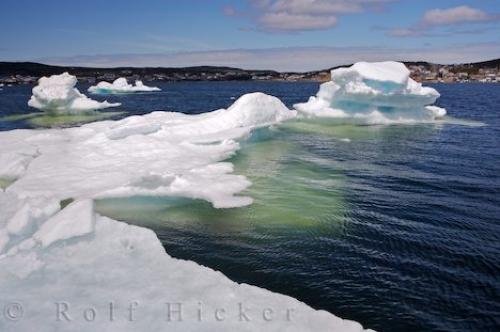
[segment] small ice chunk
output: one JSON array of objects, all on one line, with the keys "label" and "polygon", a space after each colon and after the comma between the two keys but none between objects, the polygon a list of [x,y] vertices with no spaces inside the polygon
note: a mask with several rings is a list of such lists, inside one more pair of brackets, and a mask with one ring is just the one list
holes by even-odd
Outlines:
[{"label": "small ice chunk", "polygon": [[447,114],[446,109],[440,107],[434,106],[426,106],[426,109],[430,111],[436,118],[441,118],[445,116]]},{"label": "small ice chunk", "polygon": [[142,81],[139,80],[135,81],[135,85],[129,84],[126,78],[120,77],[111,83],[103,81],[99,82],[97,85],[89,87],[88,90],[90,93],[99,94],[129,93],[142,92],[149,92],[162,91],[157,87],[152,87],[144,85]]},{"label": "small ice chunk", "polygon": [[36,226],[36,224],[46,219],[56,213],[59,209],[59,204],[57,200],[49,200],[42,198],[36,198],[28,199],[9,221],[6,228],[9,234],[15,235],[19,236]]},{"label": "small ice chunk", "polygon": [[32,152],[32,151],[21,153],[14,151],[10,151],[0,155],[0,176],[6,178],[17,178],[21,176],[26,170],[26,169],[33,159],[37,156],[36,152]]},{"label": "small ice chunk", "polygon": [[43,247],[46,247],[57,241],[70,239],[71,238],[85,235],[93,232],[94,228],[95,220],[93,201],[88,199],[73,202],[43,224],[37,232],[32,236],[35,240],[41,243]]},{"label": "small ice chunk", "polygon": [[34,219],[31,214],[31,209],[28,203],[25,203],[16,213],[9,222],[6,229],[9,234],[18,235],[34,221]]},{"label": "small ice chunk", "polygon": [[29,106],[45,111],[54,112],[65,112],[69,113],[90,111],[119,106],[122,104],[118,103],[100,102],[91,99],[83,94],[75,87],[77,82],[76,77],[66,72],[59,75],[53,75],[49,77],[43,77],[38,80],[38,85],[34,87],[32,91],[33,95],[28,102]]}]

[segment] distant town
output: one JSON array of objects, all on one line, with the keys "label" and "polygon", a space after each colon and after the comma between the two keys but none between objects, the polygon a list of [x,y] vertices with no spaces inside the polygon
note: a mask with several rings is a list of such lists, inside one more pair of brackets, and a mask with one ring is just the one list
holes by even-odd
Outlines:
[{"label": "distant town", "polygon": [[[319,71],[303,72],[280,72],[269,70],[248,70],[236,68],[207,66],[176,68],[149,67],[145,68],[130,67],[114,68],[70,67],[54,66],[28,62],[0,62],[0,87],[21,84],[34,84],[40,77],[55,74],[59,74],[66,71],[77,76],[80,81],[93,84],[100,81],[112,81],[120,77],[125,77],[130,81],[138,80],[149,81],[252,81],[314,81],[322,82],[330,80],[330,70],[344,66],[340,66]],[[405,62],[411,73],[411,77],[419,82],[438,83],[465,83],[469,82],[500,83],[500,59],[483,62],[466,64],[444,65],[422,62]]]},{"label": "distant town", "polygon": [[446,83],[452,83],[456,82],[463,83],[471,82],[494,83],[500,83],[500,61],[498,60],[483,63],[459,65],[448,65],[409,63],[407,65],[411,72],[411,77],[419,82],[430,82],[435,83],[439,82]]}]

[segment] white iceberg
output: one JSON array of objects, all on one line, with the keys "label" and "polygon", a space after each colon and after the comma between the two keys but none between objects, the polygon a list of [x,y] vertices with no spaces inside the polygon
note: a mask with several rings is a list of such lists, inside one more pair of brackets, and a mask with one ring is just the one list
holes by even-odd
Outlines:
[{"label": "white iceberg", "polygon": [[[179,113],[157,112],[116,121],[97,122],[76,128],[41,130],[20,130],[0,133],[0,159],[9,159],[10,163],[0,164],[0,176],[16,176],[17,180],[0,193],[0,296],[8,306],[5,319],[0,320],[0,330],[5,331],[52,330],[111,331],[205,330],[330,331],[363,331],[362,326],[355,322],[341,319],[325,311],[317,311],[295,299],[256,287],[233,282],[220,273],[192,262],[175,259],[167,255],[153,231],[99,216],[94,211],[92,199],[101,196],[140,195],[170,195],[204,199],[219,207],[235,207],[250,204],[252,199],[237,194],[251,184],[245,177],[232,174],[232,164],[222,161],[236,152],[239,147],[237,140],[248,136],[253,128],[275,124],[297,116],[296,112],[288,109],[276,98],[258,92],[240,97],[230,108],[199,115],[187,115]],[[72,198],[72,202],[61,210],[60,201]]]},{"label": "white iceberg", "polygon": [[38,80],[38,85],[34,87],[32,91],[33,95],[28,102],[29,106],[45,111],[61,113],[74,113],[90,111],[120,106],[120,103],[110,103],[106,101],[102,102],[96,101],[89,98],[80,92],[75,86],[78,78],[65,72],[59,75],[53,75],[49,77],[43,77]]},{"label": "white iceberg", "polygon": [[446,115],[446,110],[432,105],[440,95],[435,89],[423,86],[410,78],[410,72],[403,63],[395,62],[381,62],[375,63],[359,62],[348,68],[340,68],[331,71],[331,81],[322,84],[316,96],[311,96],[308,102],[297,104],[293,107],[306,117],[322,117],[334,119],[338,122],[369,124],[410,123],[419,122],[431,122]]},{"label": "white iceberg", "polygon": [[109,94],[126,93],[145,92],[149,92],[162,91],[157,87],[152,87],[144,85],[142,81],[138,80],[135,81],[135,85],[129,84],[125,78],[121,77],[111,83],[103,81],[99,82],[97,85],[89,87],[88,91],[95,94]]}]

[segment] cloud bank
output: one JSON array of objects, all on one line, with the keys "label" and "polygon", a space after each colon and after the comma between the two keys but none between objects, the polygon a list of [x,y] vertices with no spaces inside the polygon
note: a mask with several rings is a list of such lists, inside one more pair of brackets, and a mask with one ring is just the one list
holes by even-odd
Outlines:
[{"label": "cloud bank", "polygon": [[251,14],[244,14],[243,11],[230,6],[223,7],[223,13],[228,16],[249,17],[257,30],[279,32],[295,32],[313,30],[325,30],[336,26],[341,15],[361,13],[368,10],[381,8],[386,3],[395,1],[397,0],[248,0],[248,8],[244,11]]},{"label": "cloud bank", "polygon": [[489,23],[500,22],[500,15],[488,13],[482,10],[463,5],[445,9],[432,9],[425,12],[419,22],[409,27],[392,29],[388,31],[388,35],[396,37],[411,37],[428,35],[431,30],[441,27],[450,26],[454,27],[474,23],[478,24],[482,23],[484,24]]},{"label": "cloud bank", "polygon": [[497,40],[489,43],[466,44],[435,47],[398,48],[380,47],[309,47],[258,49],[242,49],[211,51],[145,54],[86,55],[67,57],[57,57],[32,59],[36,61],[56,65],[103,67],[118,67],[122,66],[143,67],[182,67],[208,65],[215,66],[228,66],[249,69],[269,69],[281,71],[305,71],[318,70],[340,65],[350,64],[360,61],[384,61],[388,60],[401,61],[426,61],[445,64],[483,61],[500,57],[500,44]]}]

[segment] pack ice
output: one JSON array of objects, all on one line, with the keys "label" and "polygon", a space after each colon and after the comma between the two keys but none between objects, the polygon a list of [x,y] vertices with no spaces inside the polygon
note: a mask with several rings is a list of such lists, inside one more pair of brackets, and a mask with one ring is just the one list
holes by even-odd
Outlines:
[{"label": "pack ice", "polygon": [[[207,200],[218,208],[243,206],[251,203],[251,199],[237,194],[251,184],[245,177],[233,174],[232,164],[223,161],[239,149],[238,141],[249,135],[254,128],[276,124],[294,117],[297,112],[287,109],[277,98],[260,93],[243,95],[229,108],[198,115],[163,112],[155,112],[142,116],[132,116],[119,121],[102,121],[75,128],[42,130],[18,130],[0,133],[0,176],[16,180],[0,193],[0,296],[6,304],[15,303],[22,306],[22,311],[10,308],[5,319],[0,319],[0,331],[49,331],[60,330],[93,331],[225,330],[266,331],[362,331],[362,326],[355,322],[341,319],[325,311],[317,311],[292,298],[249,285],[235,283],[220,273],[192,262],[174,259],[166,253],[153,231],[99,216],[94,211],[92,198],[110,196],[151,195],[173,195]],[[72,201],[62,209],[61,200]]]},{"label": "pack ice", "polygon": [[99,102],[89,98],[80,92],[75,86],[78,78],[65,72],[59,75],[53,75],[49,77],[43,77],[38,80],[38,85],[33,88],[32,92],[32,96],[28,102],[29,106],[45,111],[61,113],[74,113],[90,111],[119,106],[122,105],[119,103]]},{"label": "pack ice", "polygon": [[425,87],[410,78],[410,72],[403,63],[389,61],[373,63],[361,62],[355,64],[348,68],[339,68],[331,71],[331,81],[322,84],[316,96],[311,96],[307,103],[300,103],[293,106],[304,116],[311,118],[320,117],[329,118],[335,122],[348,123],[371,124],[413,123],[432,122],[446,115],[446,110],[432,105],[440,95],[436,90],[430,87]]},{"label": "pack ice", "polygon": [[107,94],[124,93],[147,92],[162,91],[157,87],[152,87],[144,85],[142,81],[139,80],[135,81],[135,85],[131,84],[127,82],[126,78],[120,77],[111,83],[103,81],[99,82],[97,85],[89,87],[88,91],[95,94]]}]

